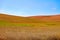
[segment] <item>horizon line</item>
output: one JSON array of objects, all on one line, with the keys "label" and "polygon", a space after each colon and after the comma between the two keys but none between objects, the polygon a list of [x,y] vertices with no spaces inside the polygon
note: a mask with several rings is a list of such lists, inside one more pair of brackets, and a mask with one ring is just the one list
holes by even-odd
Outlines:
[{"label": "horizon line", "polygon": [[4,13],[0,13],[1,14],[3,14],[15,16],[27,17],[34,16],[49,16],[56,15],[60,15],[60,14],[46,14],[34,15],[18,15],[14,14]]}]

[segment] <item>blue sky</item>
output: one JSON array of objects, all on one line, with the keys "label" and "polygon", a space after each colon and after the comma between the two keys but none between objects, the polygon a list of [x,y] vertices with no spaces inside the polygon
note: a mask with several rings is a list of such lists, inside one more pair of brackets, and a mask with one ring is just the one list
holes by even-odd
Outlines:
[{"label": "blue sky", "polygon": [[0,13],[12,14],[17,15],[24,16],[37,15],[49,15],[56,14],[60,14],[60,0],[0,0]]}]

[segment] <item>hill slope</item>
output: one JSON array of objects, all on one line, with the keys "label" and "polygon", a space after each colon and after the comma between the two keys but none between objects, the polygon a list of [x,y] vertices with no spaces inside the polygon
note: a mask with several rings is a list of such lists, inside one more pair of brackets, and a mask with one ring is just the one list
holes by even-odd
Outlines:
[{"label": "hill slope", "polygon": [[0,21],[4,21],[12,23],[34,23],[39,21],[33,21],[36,19],[26,17],[16,16],[8,15],[4,14],[0,14]]},{"label": "hill slope", "polygon": [[48,16],[32,16],[28,18],[32,18],[37,20],[48,21],[60,21],[60,15],[50,15]]},{"label": "hill slope", "polygon": [[35,16],[27,17],[15,16],[3,14],[0,14],[0,26],[3,25],[9,24],[10,26],[10,24],[13,25],[17,26],[15,25],[22,26],[52,26],[50,25],[56,26],[60,26],[60,15],[56,15],[48,16]]},{"label": "hill slope", "polygon": [[32,22],[36,23],[34,22],[38,21],[36,22],[41,21],[60,21],[60,15],[47,16],[35,16],[27,17],[15,16],[3,14],[0,14],[0,21],[3,20],[3,21],[14,22],[15,24],[15,22],[19,23],[23,23],[28,22],[28,23]]}]

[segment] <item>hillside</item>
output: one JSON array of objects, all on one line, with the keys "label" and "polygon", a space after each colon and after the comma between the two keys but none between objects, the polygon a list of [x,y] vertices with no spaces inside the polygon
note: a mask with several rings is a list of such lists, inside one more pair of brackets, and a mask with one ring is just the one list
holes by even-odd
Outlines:
[{"label": "hillside", "polygon": [[27,23],[34,22],[34,24],[37,20],[37,22],[40,21],[60,21],[60,15],[56,15],[48,16],[33,16],[27,17],[15,16],[3,14],[0,14],[0,21],[3,21],[12,22],[16,23],[14,22],[19,23],[29,22]]},{"label": "hillside", "polygon": [[32,18],[37,20],[48,21],[60,21],[60,15],[50,15],[48,16],[32,16],[28,18]]},{"label": "hillside", "polygon": [[16,16],[4,14],[0,14],[0,40],[60,40],[60,15],[46,16],[34,16],[26,17]]},{"label": "hillside", "polygon": [[21,25],[28,26],[26,25],[31,26],[44,26],[48,25],[48,26],[52,25],[56,26],[56,25],[60,26],[60,15],[56,15],[46,16],[33,16],[27,17],[15,16],[4,14],[0,14],[0,25],[6,25],[8,22],[9,26],[10,24],[15,25],[16,25],[16,24],[20,26]]},{"label": "hillside", "polygon": [[4,14],[0,14],[0,21],[3,21],[15,23],[20,23],[24,21],[25,20],[27,20],[25,18],[16,16],[8,15]]}]

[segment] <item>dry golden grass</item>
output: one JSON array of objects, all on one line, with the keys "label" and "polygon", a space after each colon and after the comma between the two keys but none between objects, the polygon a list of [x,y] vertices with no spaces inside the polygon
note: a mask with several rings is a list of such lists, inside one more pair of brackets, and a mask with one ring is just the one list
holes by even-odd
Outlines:
[{"label": "dry golden grass", "polygon": [[53,16],[42,16],[44,17],[40,16],[36,17],[38,16],[32,17],[20,17],[8,15],[2,14],[0,14],[0,40],[60,40],[60,15],[55,16],[57,15]]},{"label": "dry golden grass", "polygon": [[0,21],[4,21],[14,23],[34,23],[47,22],[60,22],[60,15],[47,16],[37,16],[27,17],[15,16],[8,15],[4,14],[0,14]]},{"label": "dry golden grass", "polygon": [[56,28],[58,27],[0,27],[0,39],[3,40],[60,40],[60,27]]}]

